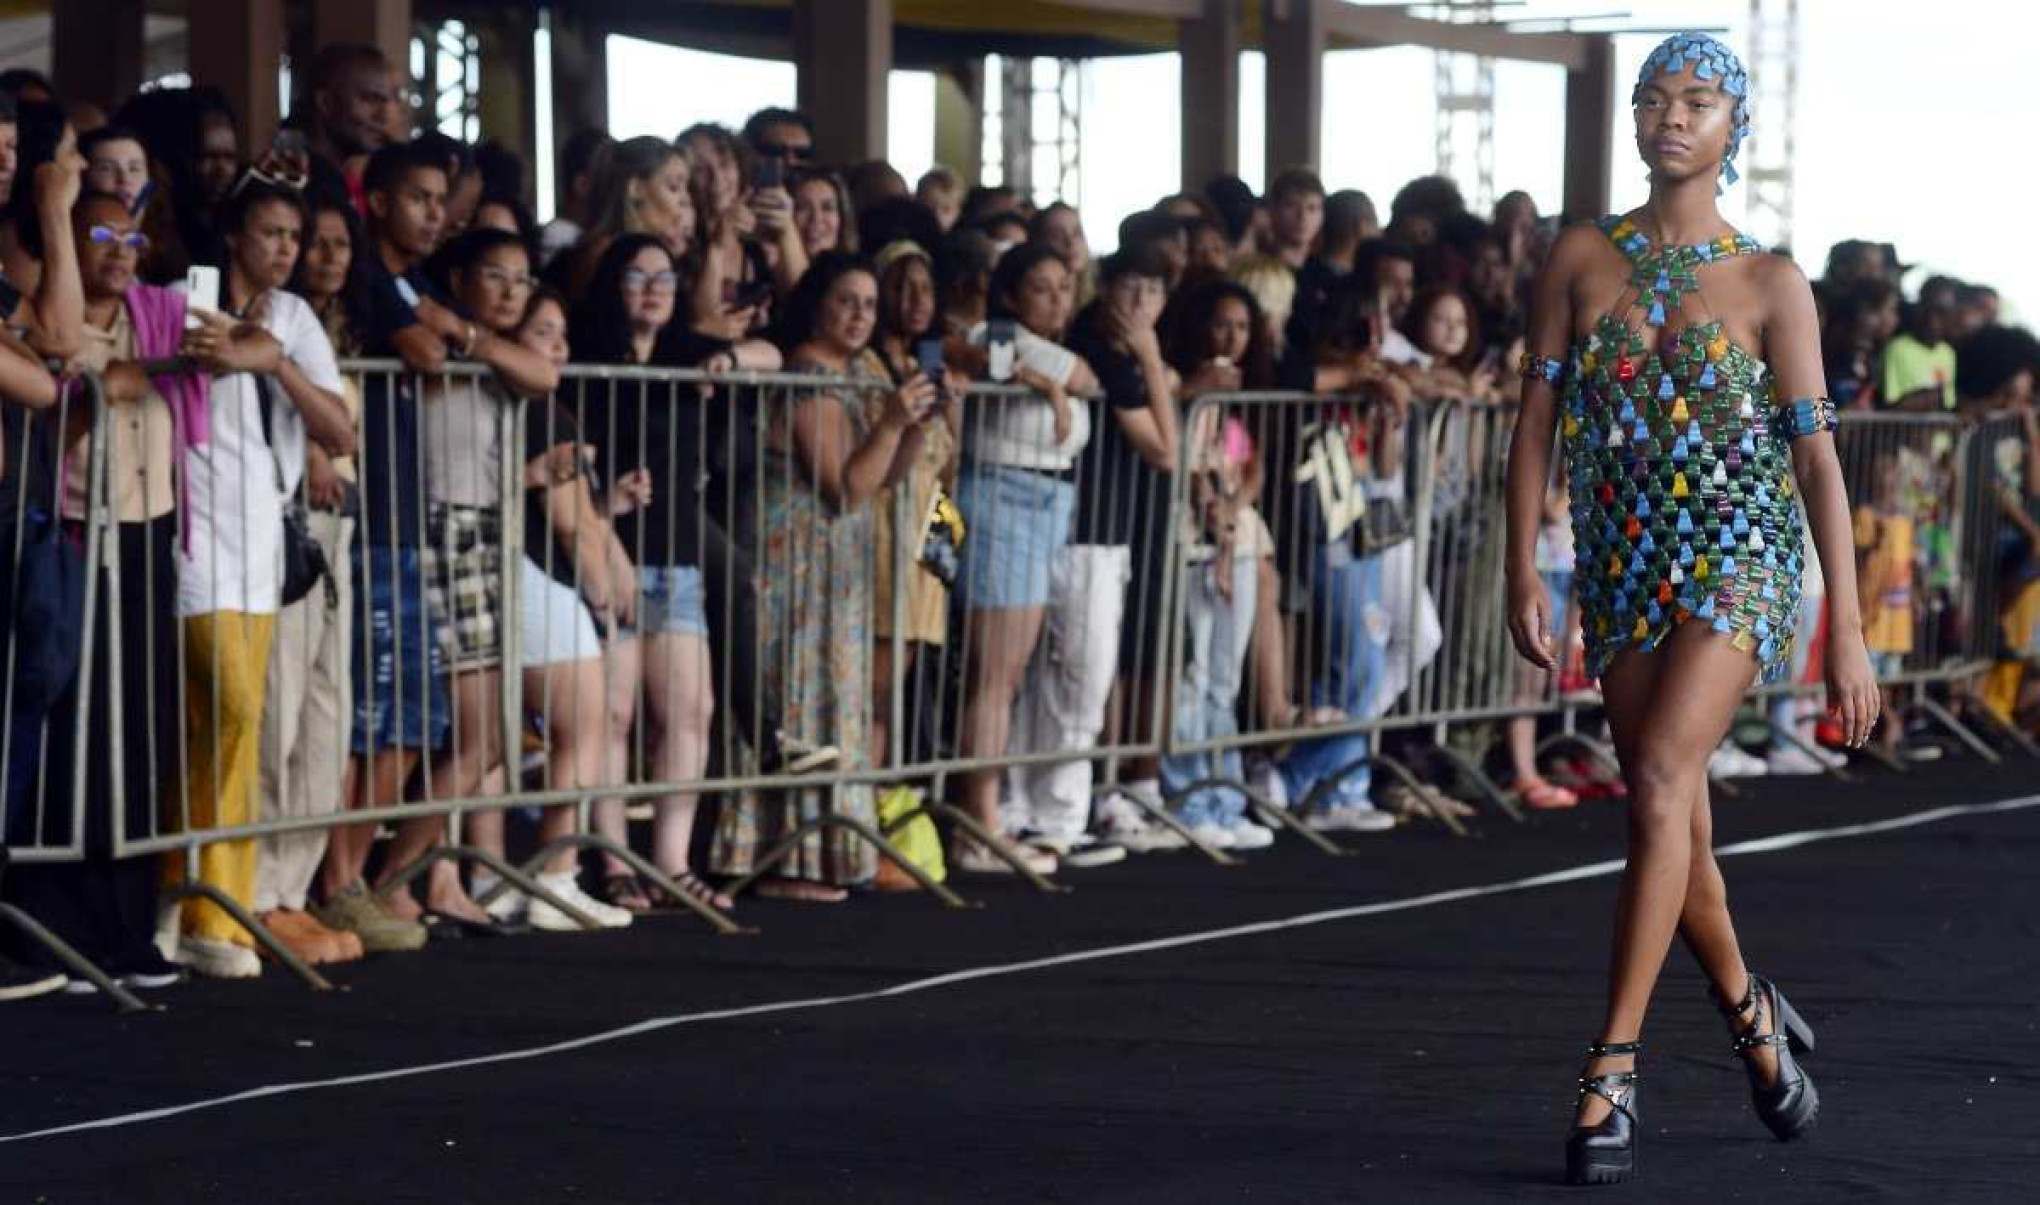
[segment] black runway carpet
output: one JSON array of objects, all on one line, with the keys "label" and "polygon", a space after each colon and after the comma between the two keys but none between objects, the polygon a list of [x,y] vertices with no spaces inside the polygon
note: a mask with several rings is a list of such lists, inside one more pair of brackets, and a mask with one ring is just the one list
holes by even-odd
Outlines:
[{"label": "black runway carpet", "polygon": [[[897,995],[688,1022],[534,1057],[266,1096],[114,1127],[0,1144],[0,1202],[1511,1201],[1589,1192],[1557,1183],[1579,1052],[1597,1024],[1614,878],[1605,876],[947,983]],[[1620,810],[1592,804],[1519,827],[1491,818],[1468,840],[1425,829],[1351,839],[1361,852],[1334,862],[1291,840],[1233,870],[1170,854],[1067,876],[1076,893],[1048,899],[1011,883],[959,880],[985,910],[956,914],[915,896],[861,899],[841,908],[748,902],[739,910],[762,934],[718,939],[686,919],[662,918],[620,934],[467,941],[336,969],[345,993],[311,994],[273,972],[254,984],[196,983],[166,993],[167,1012],[124,1018],[77,998],[49,998],[0,1010],[0,1137],[249,1091],[533,1049],[663,1017],[869,992],[938,975],[1491,884],[1620,857]],[[1776,976],[1818,1031],[1823,1120],[1807,1143],[1775,1144],[1750,1112],[1743,1077],[1689,960],[1675,949],[1647,1030],[1640,1184],[1598,1192],[1650,1201],[2033,1201],[2040,1190],[2040,808],[1976,815],[1735,857],[1723,863],[1751,965]],[[1717,804],[1718,843],[1873,821],[2040,791],[2040,764],[1963,761],[1902,776],[1760,784]]]}]

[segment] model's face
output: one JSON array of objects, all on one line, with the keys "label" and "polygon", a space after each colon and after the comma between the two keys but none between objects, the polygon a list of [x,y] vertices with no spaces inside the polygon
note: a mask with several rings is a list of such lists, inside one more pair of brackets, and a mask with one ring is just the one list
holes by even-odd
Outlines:
[{"label": "model's face", "polygon": [[1225,297],[1214,307],[1207,335],[1207,350],[1212,358],[1223,358],[1236,365],[1244,361],[1251,339],[1251,313],[1247,306],[1236,297]]},{"label": "model's face", "polygon": [[517,332],[517,341],[521,346],[542,356],[557,369],[568,364],[570,350],[567,337],[567,318],[557,303],[549,300],[536,306]]},{"label": "model's face", "polygon": [[1720,170],[1733,130],[1734,99],[1722,91],[1718,80],[1700,80],[1695,74],[1695,66],[1690,64],[1678,72],[1662,74],[1643,86],[1634,107],[1637,148],[1655,179],[1672,182],[1699,176],[1713,177]]},{"label": "model's face", "polygon": [[876,324],[877,310],[877,282],[866,271],[847,271],[835,280],[823,298],[816,328],[816,339],[844,357],[854,356],[869,344]]},{"label": "model's face", "polygon": [[1468,316],[1464,305],[1457,296],[1445,296],[1432,305],[1422,327],[1423,350],[1432,355],[1450,360],[1465,353],[1469,339]]},{"label": "model's face", "polygon": [[811,257],[837,247],[840,243],[843,217],[835,186],[826,178],[813,178],[801,182],[794,195],[793,219],[805,249]]}]

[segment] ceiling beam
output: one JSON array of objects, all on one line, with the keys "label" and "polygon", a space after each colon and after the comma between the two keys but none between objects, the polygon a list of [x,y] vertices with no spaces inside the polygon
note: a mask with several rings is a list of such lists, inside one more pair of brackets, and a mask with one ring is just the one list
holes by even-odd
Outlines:
[{"label": "ceiling beam", "polygon": [[1359,6],[1342,2],[1330,4],[1327,16],[1328,33],[1335,44],[1364,47],[1414,44],[1439,50],[1497,58],[1554,64],[1578,71],[1588,65],[1591,35],[1516,32],[1499,26],[1451,23],[1412,17],[1397,9]]}]

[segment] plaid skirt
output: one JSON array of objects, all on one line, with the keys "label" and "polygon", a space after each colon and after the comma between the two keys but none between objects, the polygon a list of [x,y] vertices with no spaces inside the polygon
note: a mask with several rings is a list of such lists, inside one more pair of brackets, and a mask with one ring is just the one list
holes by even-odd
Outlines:
[{"label": "plaid skirt", "polygon": [[435,504],[431,513],[427,546],[421,550],[428,602],[443,622],[436,631],[444,659],[454,672],[494,667],[501,662],[502,568],[501,524],[495,510]]}]

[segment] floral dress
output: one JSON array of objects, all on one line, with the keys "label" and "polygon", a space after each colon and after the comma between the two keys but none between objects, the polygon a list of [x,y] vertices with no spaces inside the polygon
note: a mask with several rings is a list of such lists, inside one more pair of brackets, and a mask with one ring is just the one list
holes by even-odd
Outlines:
[{"label": "floral dress", "polygon": [[[856,443],[866,434],[863,404],[856,393],[773,394],[768,399],[758,478],[745,503],[755,512],[740,521],[739,531],[756,534],[754,582],[759,609],[759,685],[762,722],[811,745],[836,747],[840,771],[869,770],[874,517],[869,505],[840,514],[819,493],[811,474],[792,449],[794,408],[798,403],[841,407]],[[871,783],[741,794],[721,809],[710,859],[719,874],[742,875],[801,825],[830,811],[876,825],[875,797]],[[871,880],[878,865],[873,847],[843,829],[810,833],[773,874],[835,885],[853,885]],[[816,365],[794,363],[788,371],[823,373]]]},{"label": "floral dress", "polygon": [[[1606,218],[1599,226],[1631,262],[1630,305],[1602,315],[1556,367],[1575,542],[1575,573],[1589,673],[1598,676],[1625,647],[1656,648],[1679,624],[1696,619],[1729,636],[1737,649],[1753,650],[1768,680],[1790,659],[1800,598],[1803,540],[1788,441],[1836,426],[1833,405],[1823,398],[1781,403],[1765,363],[1728,339],[1719,318],[1697,322],[1682,311],[1685,294],[1700,294],[1699,269],[1762,249],[1746,236],[1730,235],[1704,244],[1655,247],[1628,219]],[[1632,326],[1629,311],[1644,311],[1643,326]]]}]

